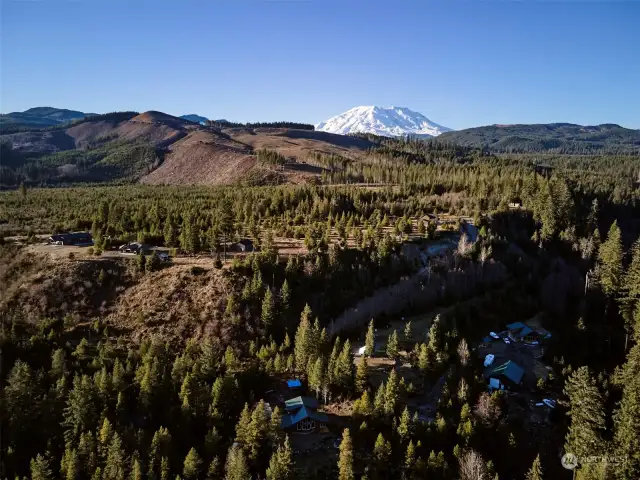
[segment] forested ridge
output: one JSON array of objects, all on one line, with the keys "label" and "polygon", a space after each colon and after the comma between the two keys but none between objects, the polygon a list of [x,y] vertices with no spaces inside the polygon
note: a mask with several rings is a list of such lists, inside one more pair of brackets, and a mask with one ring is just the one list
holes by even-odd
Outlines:
[{"label": "forested ridge", "polygon": [[[269,187],[153,187],[138,185],[44,188],[29,184],[0,193],[0,280],[10,287],[0,298],[2,365],[2,478],[64,479],[291,479],[296,478],[383,479],[572,478],[560,464],[558,452],[572,452],[582,459],[576,479],[637,479],[640,475],[640,247],[638,157],[623,155],[504,154],[442,142],[368,137],[376,145],[356,159],[313,152],[306,161],[323,169],[318,185],[284,185]],[[392,331],[382,346],[376,336],[396,319],[380,315],[367,326],[330,336],[331,320],[363,298],[424,268],[403,255],[403,244],[428,245],[447,235],[437,217],[457,218],[450,228],[457,233],[460,222],[471,221],[479,230],[475,244],[462,239],[450,258],[429,264],[429,282],[452,275],[487,276],[491,266],[501,265],[508,273],[502,284],[478,286],[470,297],[452,289],[437,295],[438,312],[423,332],[409,323]],[[474,350],[489,331],[500,331],[506,323],[538,316],[553,334],[541,358],[550,374],[534,383],[529,394],[559,400],[544,422],[532,422],[517,394],[487,393],[481,360]],[[92,231],[94,258],[67,258],[66,277],[54,277],[50,286],[76,299],[106,291],[113,293],[90,309],[54,295],[20,304],[43,280],[36,274],[41,260],[24,245],[15,245],[11,235],[25,235],[34,244],[36,234],[76,230]],[[294,376],[303,380],[308,394],[319,399],[331,415],[330,431],[340,446],[309,453],[301,450],[299,433],[285,433],[279,425],[284,412],[269,392]],[[171,285],[171,302],[196,294],[207,309],[207,319],[178,311],[162,318],[152,304],[136,305],[126,299],[141,286]],[[205,256],[202,266],[161,265],[154,254],[119,263],[100,256],[119,244],[134,240],[171,249],[175,254]],[[243,238],[251,239],[259,251],[224,262],[229,244]],[[305,252],[282,256],[274,239],[300,239]],[[279,169],[288,159],[264,148],[255,153],[262,164]],[[354,363],[354,344],[364,339],[365,357]],[[415,408],[433,396],[432,418]],[[584,462],[593,455],[609,458],[610,462]],[[424,314],[407,305],[404,316]],[[147,157],[132,155],[124,165]],[[166,332],[184,325],[178,336]]]},{"label": "forested ridge", "polygon": [[463,145],[490,149],[497,152],[519,153],[542,152],[561,154],[583,154],[638,155],[640,151],[640,130],[627,129],[615,124],[605,124],[594,126],[584,126],[565,123],[551,123],[553,124],[494,125],[449,132],[442,135],[442,139]]}]

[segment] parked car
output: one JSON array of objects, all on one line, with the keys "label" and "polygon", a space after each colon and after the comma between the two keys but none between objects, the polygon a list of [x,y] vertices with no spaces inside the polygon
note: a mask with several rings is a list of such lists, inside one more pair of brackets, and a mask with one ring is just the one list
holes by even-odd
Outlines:
[{"label": "parked car", "polygon": [[543,399],[543,403],[550,408],[556,408],[557,404],[555,400],[551,399]]},{"label": "parked car", "polygon": [[511,342],[509,338],[507,337],[503,337],[503,340],[506,344],[510,344]]},{"label": "parked car", "polygon": [[490,366],[493,362],[495,358],[495,355],[491,354],[487,354],[484,361],[484,366],[486,367]]},{"label": "parked car", "polygon": [[489,332],[489,334],[492,338],[497,339],[501,338],[494,332]]}]

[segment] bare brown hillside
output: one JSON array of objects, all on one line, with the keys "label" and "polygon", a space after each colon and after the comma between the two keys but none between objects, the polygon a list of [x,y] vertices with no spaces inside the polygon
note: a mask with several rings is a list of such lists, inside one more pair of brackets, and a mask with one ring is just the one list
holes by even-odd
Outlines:
[{"label": "bare brown hillside", "polygon": [[232,183],[253,168],[257,162],[250,147],[210,131],[193,131],[185,137],[171,145],[162,165],[152,172],[141,179],[141,183],[152,184],[193,185],[211,185]]},{"label": "bare brown hillside", "polygon": [[223,322],[222,315],[227,296],[234,288],[233,278],[219,270],[180,264],[172,264],[156,272],[138,272],[134,259],[106,257],[78,258],[58,257],[35,253],[29,249],[11,246],[2,246],[0,253],[0,315],[7,314],[21,317],[28,321],[36,322],[43,318],[70,318],[74,324],[85,324],[99,317],[120,332],[127,332],[130,339],[138,340],[152,334],[169,339],[186,338],[208,333],[229,337],[253,327],[246,323]]},{"label": "bare brown hillside", "polygon": [[353,158],[363,151],[373,146],[370,142],[358,138],[322,132],[290,129],[271,129],[262,128],[253,130],[241,129],[233,129],[225,130],[234,140],[244,143],[255,149],[265,148],[276,151],[285,156],[304,161],[308,155],[313,153],[334,154],[341,155],[349,158]]}]

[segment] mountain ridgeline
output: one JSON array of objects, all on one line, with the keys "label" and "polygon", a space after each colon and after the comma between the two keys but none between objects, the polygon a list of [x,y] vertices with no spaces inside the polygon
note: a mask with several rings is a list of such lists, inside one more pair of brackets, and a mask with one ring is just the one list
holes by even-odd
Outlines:
[{"label": "mountain ridgeline", "polygon": [[[402,108],[357,107],[343,115],[317,125],[286,121],[249,123],[205,119],[196,115],[177,117],[160,112],[116,112],[94,115],[40,106],[18,114],[33,119],[33,124],[6,122],[13,114],[3,115],[0,127],[0,186],[13,188],[21,183],[31,186],[100,183],[137,183],[186,185],[310,183],[350,183],[375,180],[383,174],[379,170],[415,164],[471,164],[495,161],[520,164],[530,167],[539,163],[561,168],[580,169],[587,171],[616,170],[625,192],[634,190],[640,169],[640,131],[609,124],[591,127],[568,124],[489,126],[451,132],[423,116]],[[265,162],[263,158],[278,158],[278,162]],[[427,129],[438,137],[426,134]]]},{"label": "mountain ridgeline", "polygon": [[602,154],[625,155],[640,155],[640,130],[627,129],[615,124],[605,124],[594,126],[584,126],[566,123],[544,124],[492,125],[444,133],[440,139],[465,146],[489,149],[494,152],[511,153],[526,153],[541,152],[563,154]]}]

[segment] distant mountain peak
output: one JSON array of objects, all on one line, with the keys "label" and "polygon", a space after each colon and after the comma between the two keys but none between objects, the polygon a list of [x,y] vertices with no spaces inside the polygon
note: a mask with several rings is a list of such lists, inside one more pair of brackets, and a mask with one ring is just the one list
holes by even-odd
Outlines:
[{"label": "distant mountain peak", "polygon": [[201,116],[196,114],[187,114],[185,115],[181,115],[180,118],[196,123],[202,124],[206,124],[206,123],[209,119],[206,117]]},{"label": "distant mountain peak", "polygon": [[427,117],[406,107],[358,106],[316,125],[316,130],[339,134],[362,133],[369,133],[377,135],[390,137],[405,136],[424,136],[433,137],[452,130],[429,120]]}]

